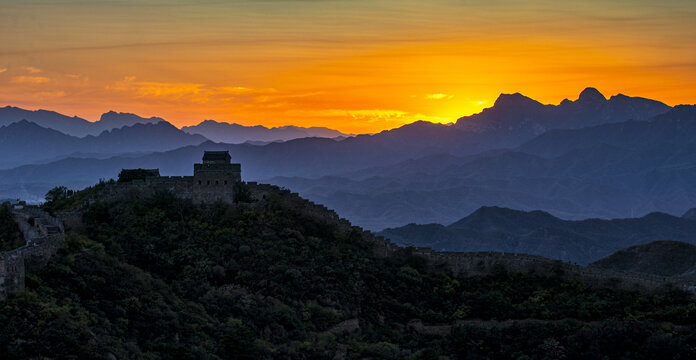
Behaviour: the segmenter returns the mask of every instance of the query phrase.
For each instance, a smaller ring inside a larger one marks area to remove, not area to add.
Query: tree
[[[48,191],[45,196],[45,200],[48,202],[55,202],[64,199],[68,197],[69,190],[64,186],[57,186]]]

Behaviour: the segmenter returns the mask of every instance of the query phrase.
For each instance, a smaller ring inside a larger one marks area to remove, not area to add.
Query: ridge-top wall
[[[24,289],[25,281],[25,272],[39,269],[47,264],[51,257],[55,255],[65,240],[62,222],[39,209],[26,208],[14,212],[15,218],[24,236],[25,245],[16,249],[0,253],[0,300],[5,299],[8,294]],[[53,226],[59,229],[59,233],[51,233],[48,226]],[[28,221],[31,217],[36,224],[30,225]]]

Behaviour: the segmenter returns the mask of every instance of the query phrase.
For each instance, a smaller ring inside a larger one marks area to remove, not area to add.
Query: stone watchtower
[[[233,199],[235,186],[237,182],[241,182],[241,165],[237,163],[231,163],[231,157],[228,151],[205,151],[202,162],[194,164],[193,187],[193,193],[200,199],[209,198],[213,199],[218,198],[228,198]]]

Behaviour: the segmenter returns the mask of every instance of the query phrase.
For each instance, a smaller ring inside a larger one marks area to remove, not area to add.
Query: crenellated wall
[[[587,267],[534,255],[496,252],[440,252],[427,248],[412,248],[411,255],[425,257],[433,267],[442,266],[456,274],[463,274],[468,276],[485,275],[490,274],[502,267],[511,272],[546,274],[554,274],[567,278],[573,278],[597,286],[628,289],[629,290],[653,290],[668,286],[674,286],[689,291],[696,292],[696,283],[680,279],[647,274],[613,271],[591,267]],[[376,255],[383,257],[389,256],[405,250],[382,236],[373,237],[376,245],[374,249]]]
[[[665,277],[647,274],[611,271],[603,269],[581,266],[570,263],[534,255],[496,252],[440,252],[427,248],[412,248],[410,254],[426,258],[433,268],[444,268],[456,274],[463,274],[468,276],[487,275],[502,267],[511,272],[553,274],[567,278],[576,279],[592,285],[633,290],[653,290],[668,286],[673,286],[696,293],[696,284],[682,279]],[[360,227],[352,226],[348,220],[340,218],[336,212],[323,206],[302,198],[296,193],[271,185],[249,182],[248,186],[252,194],[252,198],[259,200],[271,192],[281,196],[298,210],[314,215],[345,230],[353,230],[361,232],[363,241],[373,243],[373,252],[376,256],[385,257],[403,254],[406,249],[395,244],[381,236],[374,236],[370,231],[363,231]]]
[[[645,274],[609,271],[597,268],[586,267],[533,255],[495,252],[438,252],[428,248],[413,248],[408,250],[395,244],[381,236],[377,236],[356,226],[352,226],[348,220],[342,218],[334,211],[323,206],[302,198],[297,194],[277,186],[252,182],[247,182],[246,186],[253,200],[261,200],[272,194],[280,196],[293,208],[339,227],[343,231],[359,233],[363,241],[372,244],[374,254],[380,257],[399,256],[408,251],[412,254],[427,259],[433,268],[443,268],[454,273],[470,276],[490,274],[502,267],[512,272],[547,274],[554,274],[567,278],[575,279],[598,286],[636,290],[654,290],[669,285],[696,292],[696,284],[679,279]],[[184,198],[192,198],[198,202],[220,200],[232,202],[233,198],[212,195],[208,197],[196,195],[191,189],[193,177],[162,177],[135,181],[123,184],[110,184],[98,198],[103,200],[115,195],[130,191],[141,193],[151,193],[158,189],[167,189]],[[71,221],[78,225],[82,212],[88,208],[87,203],[82,210],[58,215],[72,225]],[[88,203],[98,200],[92,198]]]
[[[24,289],[26,271],[35,271],[45,266],[52,256],[56,254],[65,241],[64,229],[61,221],[36,208],[26,207],[20,210],[14,210],[14,216],[24,236],[25,245],[13,250],[0,253],[0,300],[6,299],[7,295]],[[59,232],[54,232],[51,227],[57,227]],[[34,225],[30,224],[29,219],[34,219]]]
[[[105,188],[97,197],[101,199],[124,194],[130,192],[135,192],[143,194],[150,194],[160,190],[167,190],[172,192],[183,198],[192,199],[195,203],[212,202],[218,200],[230,202],[234,202],[234,189],[236,182],[215,178],[212,174],[210,179],[204,178],[196,179],[192,176],[172,176],[150,177],[143,179],[132,180],[127,182],[106,184]]]

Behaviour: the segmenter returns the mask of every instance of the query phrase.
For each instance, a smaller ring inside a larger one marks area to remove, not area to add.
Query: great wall
[[[7,295],[24,289],[26,271],[35,271],[46,265],[52,256],[56,254],[59,248],[63,245],[65,238],[63,223],[58,219],[37,208],[25,207],[19,207],[13,210],[13,215],[24,237],[25,245],[12,250],[0,253],[0,300],[5,299]]]
[[[24,289],[24,271],[32,271],[41,267],[54,255],[65,240],[63,224],[74,229],[80,225],[83,213],[94,203],[120,197],[131,192],[136,196],[160,190],[167,190],[196,202],[206,202],[218,200],[234,202],[233,186],[243,184],[252,200],[259,201],[272,194],[279,196],[294,209],[308,214],[336,226],[342,231],[351,231],[360,235],[362,240],[373,245],[374,256],[383,257],[412,255],[425,258],[433,269],[439,269],[467,276],[486,275],[502,269],[513,272],[549,274],[580,281],[596,286],[645,291],[652,291],[667,287],[677,288],[696,293],[696,283],[682,279],[636,273],[618,272],[592,267],[586,267],[533,255],[495,252],[440,252],[427,248],[405,248],[397,245],[387,239],[352,225],[332,210],[301,197],[297,193],[272,185],[240,181],[239,166],[235,166],[234,172],[225,176],[213,171],[206,172],[204,177],[170,177],[150,176],[125,182],[113,182],[105,184],[99,193],[86,200],[81,208],[67,213],[57,213],[55,218],[36,208],[26,207],[15,212],[15,218],[25,236],[26,244],[18,249],[0,253],[0,301],[10,293]],[[240,206],[254,206],[253,203]],[[224,161],[229,162],[229,154]]]
[[[556,275],[568,279],[575,279],[595,286],[617,288],[629,290],[652,291],[668,287],[677,288],[696,293],[696,283],[688,280],[638,273],[612,271],[594,267],[587,267],[534,255],[496,252],[440,252],[427,248],[408,248],[400,246],[381,236],[377,236],[356,226],[351,225],[349,221],[340,217],[336,212],[324,206],[302,198],[298,193],[272,185],[248,183],[254,198],[261,199],[265,194],[272,193],[282,196],[294,208],[319,217],[343,230],[353,230],[361,233],[362,240],[374,244],[373,252],[377,257],[385,257],[408,254],[425,258],[433,269],[442,269],[467,276],[487,275],[502,268],[514,272]]]

